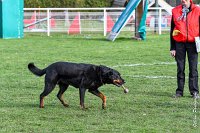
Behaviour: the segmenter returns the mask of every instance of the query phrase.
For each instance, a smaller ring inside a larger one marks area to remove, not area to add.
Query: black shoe
[[[177,93],[172,97],[177,98],[179,98],[183,96],[184,95],[182,95],[178,93]]]
[[[199,99],[200,97],[198,93],[196,91],[194,94],[193,92],[192,98]]]

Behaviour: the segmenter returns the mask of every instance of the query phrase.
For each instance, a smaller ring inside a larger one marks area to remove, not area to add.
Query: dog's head
[[[103,82],[103,83],[107,84],[105,83],[109,84],[113,84],[119,87],[125,83],[124,79],[121,77],[119,72],[115,70],[105,66],[100,65],[99,68],[100,66],[101,79]]]

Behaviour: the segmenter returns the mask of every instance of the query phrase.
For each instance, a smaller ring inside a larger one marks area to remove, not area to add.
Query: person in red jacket
[[[196,39],[194,38],[199,36],[200,7],[199,7],[192,2],[192,0],[181,0],[181,5],[179,5],[172,9],[171,32],[170,30],[170,53],[173,58],[174,56],[177,63],[177,87],[175,97],[182,97],[183,95],[185,80],[185,71],[186,55],[187,55],[189,66],[189,89],[190,93],[193,98],[199,98],[198,77],[198,54],[196,50],[195,40]]]

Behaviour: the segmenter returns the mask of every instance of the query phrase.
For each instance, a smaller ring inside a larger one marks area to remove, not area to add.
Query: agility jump
[[[148,0],[130,0],[125,9],[122,13],[117,21],[113,27],[111,32],[109,34],[107,38],[108,40],[113,41],[114,41],[119,34],[122,29],[126,24],[131,17],[133,13],[137,6],[138,7],[139,5],[143,5],[138,8],[139,9],[141,9],[142,6],[143,8],[142,10],[138,10],[138,12],[136,9],[136,17],[138,13],[138,19],[140,20],[139,25],[138,31],[137,31],[139,34],[138,38],[141,38],[143,41],[146,37],[146,16],[148,8]],[[138,25],[137,23],[135,24]],[[137,22],[138,22],[137,20],[136,23]]]

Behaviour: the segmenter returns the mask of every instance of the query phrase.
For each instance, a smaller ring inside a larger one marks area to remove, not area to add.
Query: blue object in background
[[[144,40],[146,39],[146,18],[148,10],[148,0],[145,0],[144,4],[143,13],[139,26],[138,31],[139,34],[141,39]]]
[[[22,38],[24,36],[23,29],[23,18],[24,14],[23,10],[24,6],[24,0],[0,0],[0,38],[6,38],[4,39],[15,38]]]
[[[141,1],[142,0],[130,0],[124,11],[122,13],[117,21],[113,27],[107,38],[109,40],[114,41],[120,32],[122,28],[126,25],[127,21],[129,20],[135,9],[137,7]],[[145,3],[143,15],[139,26],[139,31],[138,31],[140,35],[141,38],[144,39],[146,38],[146,16],[148,8],[148,0],[145,0]]]

